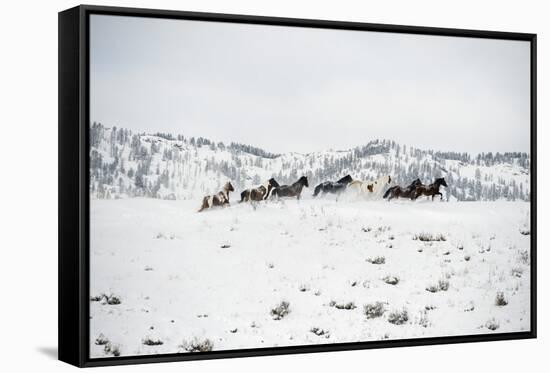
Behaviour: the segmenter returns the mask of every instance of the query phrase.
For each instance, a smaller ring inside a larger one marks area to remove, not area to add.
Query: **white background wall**
[[[0,298],[0,370],[7,372],[28,371],[34,368],[44,372],[70,370],[69,366],[56,361],[57,329],[57,12],[78,4],[74,1],[27,1],[3,1],[0,25]],[[547,355],[549,349],[547,312],[548,256],[545,252],[548,199],[542,192],[549,182],[545,169],[547,152],[542,145],[549,140],[547,122],[549,49],[550,25],[545,1],[493,1],[467,0],[448,2],[435,0],[367,1],[312,1],[288,0],[256,1],[252,0],[128,1],[99,1],[97,4],[321,19],[526,32],[538,33],[539,175],[539,293],[539,338],[535,340],[436,346],[194,362],[112,368],[118,371],[162,371],[217,372],[223,370],[278,372],[304,371],[331,372],[343,370],[383,372],[403,371],[442,372],[446,373],[476,371],[511,372],[529,371],[549,364]]]

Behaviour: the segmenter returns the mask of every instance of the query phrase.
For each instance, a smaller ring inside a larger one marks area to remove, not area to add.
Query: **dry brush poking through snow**
[[[374,303],[368,304],[364,306],[364,314],[366,315],[367,319],[372,319],[377,318],[383,316],[383,315],[385,311],[385,307],[384,303],[380,302],[376,302]]]
[[[321,328],[315,327],[314,327],[309,330],[312,332],[312,333],[318,336],[323,336],[326,338],[330,338],[330,334],[329,331]]]
[[[143,344],[149,346],[156,346],[163,345],[164,343],[163,341],[157,338],[153,338],[148,336],[144,338],[143,337],[142,342]]]
[[[90,351],[92,357],[215,350],[410,338],[529,330],[530,235],[520,234],[529,205],[522,202],[483,202],[445,203],[425,201],[366,202],[307,198],[311,191],[306,189],[303,200],[284,200],[278,203],[238,204],[232,202],[232,207],[196,214],[197,201],[169,201],[149,199],[93,200],[91,204],[90,291]],[[506,305],[496,301],[497,292],[503,292]],[[146,336],[163,344],[143,344]]]
[[[427,287],[426,290],[433,293],[440,291],[446,291],[448,290],[450,285],[448,281],[444,279],[440,279],[436,284],[433,284]]]
[[[208,338],[204,339],[200,339],[196,337],[189,341],[185,341],[180,345],[180,349],[181,349],[187,352],[205,352],[212,351],[214,346],[213,342],[209,339]]]
[[[352,310],[356,308],[356,306],[354,302],[346,302],[338,303],[335,301],[331,301],[329,304],[329,306],[333,307],[340,310]]]
[[[107,342],[104,346],[103,350],[104,354],[109,355],[111,355],[117,357],[121,355],[120,346],[117,344],[112,344],[111,342]]]
[[[444,235],[440,233],[438,234],[434,234],[426,232],[421,232],[423,233],[416,234],[413,236],[413,240],[417,240],[425,242],[432,242],[445,241],[447,240],[445,236]]]
[[[280,320],[286,316],[290,313],[290,306],[289,302],[285,301],[282,301],[282,302],[272,309],[270,313],[274,320]]]
[[[409,321],[409,317],[408,312],[405,308],[401,310],[397,310],[391,311],[388,315],[388,322],[389,322],[396,325],[402,325],[408,322]]]
[[[99,302],[102,304],[114,305],[118,305],[122,303],[121,302],[120,297],[116,296],[117,295],[110,294],[110,295],[102,293],[101,295],[91,297],[90,300],[93,302]]]
[[[105,345],[110,342],[108,338],[107,338],[101,333],[95,340],[95,344],[98,345]]]
[[[368,258],[367,257],[366,261],[372,264],[378,264],[376,265],[385,264],[385,257],[381,256],[374,256],[376,257]]]
[[[485,327],[490,330],[493,331],[499,329],[500,325],[498,321],[494,318],[490,318],[485,324]]]
[[[506,306],[508,303],[508,301],[505,296],[503,292],[498,292],[495,299],[495,304],[498,306]]]
[[[384,277],[383,280],[386,284],[393,285],[397,285],[399,282],[399,278],[395,276],[389,275],[388,275]]]

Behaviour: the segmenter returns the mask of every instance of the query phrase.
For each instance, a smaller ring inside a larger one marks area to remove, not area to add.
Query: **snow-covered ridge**
[[[181,135],[176,137],[170,134],[136,134],[129,130],[115,127],[109,128],[94,122],[90,128],[90,192],[92,198],[121,198],[142,196],[167,199],[196,199],[218,190],[229,179],[237,191],[257,185],[273,176],[281,183],[292,183],[303,175],[307,176],[311,187],[322,181],[338,179],[349,173],[354,179],[371,180],[388,174],[399,184],[404,185],[419,177],[425,183],[430,183],[434,178],[442,176],[446,178],[448,199],[465,200],[530,200],[530,155],[525,153],[485,153],[474,157],[468,153],[442,152],[423,150],[386,140],[374,140],[365,145],[346,150],[332,150],[305,154],[297,153],[274,154],[250,145],[217,143],[205,138],[187,138]]]

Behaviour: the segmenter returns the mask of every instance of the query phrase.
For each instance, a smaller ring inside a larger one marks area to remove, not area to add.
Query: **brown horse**
[[[432,202],[435,196],[436,195],[440,195],[442,201],[442,196],[443,196],[441,192],[439,192],[439,188],[442,186],[447,187],[448,185],[446,183],[444,178],[437,178],[432,184],[425,186],[418,186],[416,189],[415,194],[413,199],[416,200],[419,196],[423,195],[428,196],[432,196]]]
[[[205,209],[210,208],[216,206],[220,206],[229,205],[229,193],[235,190],[234,189],[231,183],[227,182],[224,186],[222,191],[221,191],[216,194],[204,197],[203,199],[201,208],[197,211],[200,212]]]
[[[416,194],[416,188],[424,185],[418,177],[417,179],[413,181],[410,185],[404,188],[398,185],[391,187],[387,190],[383,196],[383,198],[389,201],[394,198],[408,198],[413,199]]]
[[[247,189],[242,192],[241,193],[241,199],[239,203],[251,201],[260,201],[264,199],[264,197],[267,193],[267,188],[263,185],[261,185],[256,188]]]
[[[255,201],[259,201],[267,199],[272,189],[280,186],[274,178],[271,178],[265,183],[256,188],[247,189],[241,192],[241,198],[240,202]]]

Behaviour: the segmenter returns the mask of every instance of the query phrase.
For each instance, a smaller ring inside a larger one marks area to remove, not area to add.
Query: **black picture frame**
[[[59,13],[59,164],[59,258],[59,333],[59,360],[81,367],[225,358],[381,348],[536,338],[537,324],[537,230],[537,151],[536,147],[537,98],[536,34],[377,24],[350,22],[207,13],[81,5]],[[529,41],[531,48],[531,105],[530,140],[531,164],[530,177],[531,199],[530,221],[531,227],[531,289],[531,329],[527,332],[501,333],[413,339],[297,346],[293,347],[261,348],[193,353],[138,356],[91,359],[89,355],[89,202],[89,150],[88,135],[89,113],[89,17],[93,14],[98,14],[192,20],[318,28],[384,32]]]

